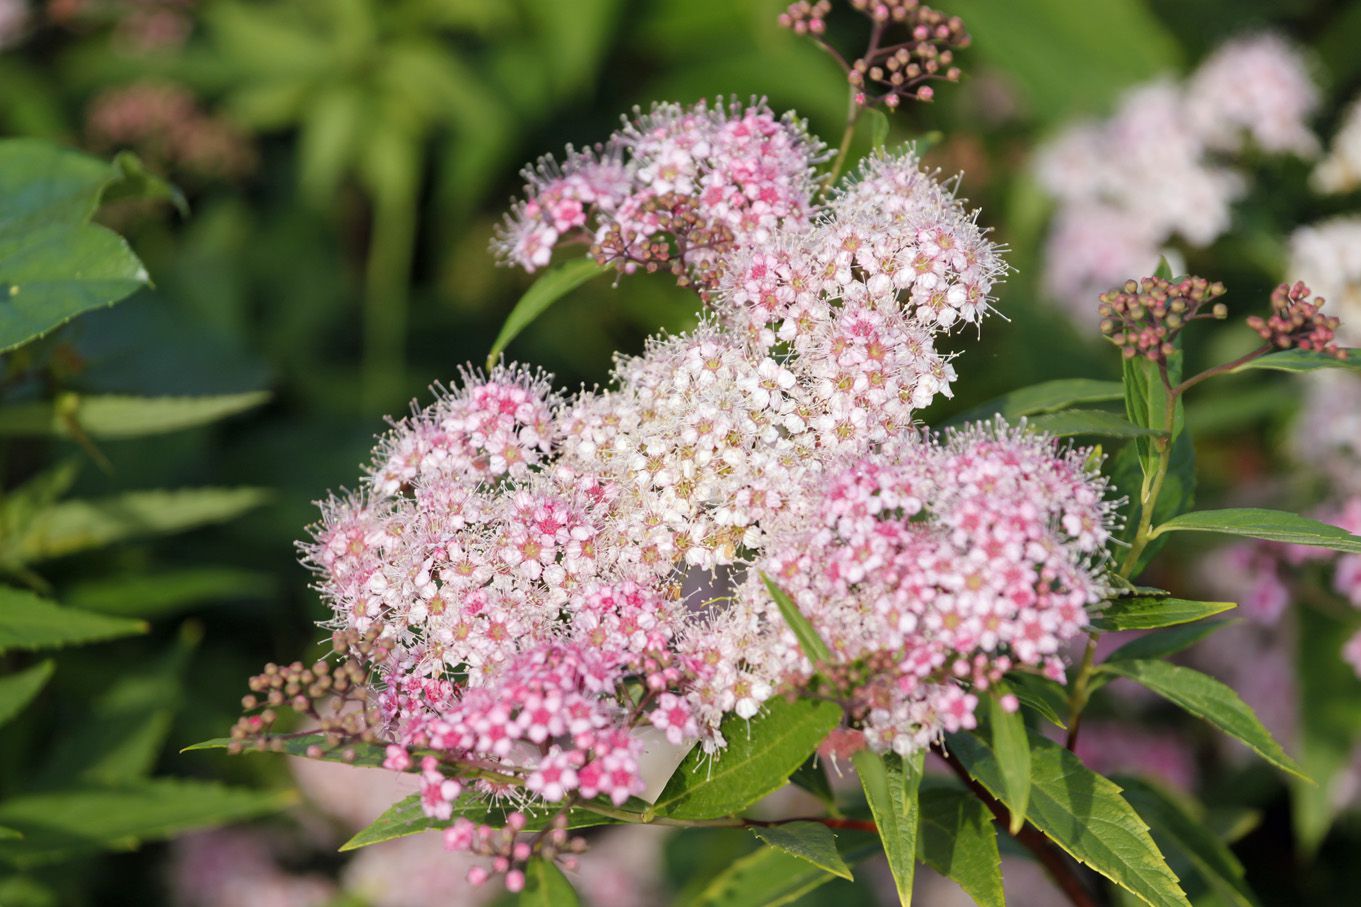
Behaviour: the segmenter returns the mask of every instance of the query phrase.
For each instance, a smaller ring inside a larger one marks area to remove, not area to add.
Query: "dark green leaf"
[[[0,234],[19,232],[57,224],[76,226],[86,223],[96,211],[101,194],[114,174],[107,163],[83,154],[63,149],[40,139],[0,139],[0,198],[4,198],[4,205],[0,210]]]
[[[1080,403],[1110,402],[1122,399],[1123,389],[1119,382],[1077,378],[1049,381],[1014,391],[983,404],[948,421],[952,425],[983,420],[999,415],[1010,421],[1020,417],[1055,412]]]
[[[487,359],[487,368],[494,366],[511,341],[554,303],[593,277],[606,273],[592,258],[582,258],[566,261],[544,272],[521,298],[507,318],[491,349]]]
[[[1028,419],[1028,424],[1031,428],[1059,437],[1082,436],[1086,435],[1119,438],[1147,437],[1159,433],[1154,430],[1137,426],[1117,414],[1102,410],[1080,409],[1071,409],[1055,413],[1043,414]]]
[[[836,877],[803,860],[771,847],[763,847],[734,862],[714,879],[689,903],[697,907],[779,907],[793,903]]]
[[[1021,711],[1009,712],[1002,707],[1000,699],[1008,691],[1004,685],[995,686],[988,697],[988,723],[991,734],[991,744],[997,759],[1009,809],[1011,814],[1010,834],[1018,834],[1024,824],[1030,794],[1031,778],[1031,755],[1027,731]]]
[[[1346,358],[1342,359],[1316,351],[1297,349],[1290,349],[1268,354],[1249,361],[1229,372],[1236,373],[1260,369],[1290,372],[1309,372],[1321,369],[1342,368],[1361,370],[1361,349],[1345,349]]]
[[[788,594],[763,573],[762,579],[768,591],[776,603],[783,618],[797,639],[804,654],[814,665],[832,661],[831,651],[811,623]]]
[[[1093,622],[1093,626],[1104,631],[1113,631],[1154,629],[1193,622],[1222,613],[1237,607],[1233,602],[1205,602],[1166,597],[1130,596],[1113,599]]]
[[[809,757],[790,777],[790,782],[816,797],[831,808],[835,808],[835,796],[831,788],[826,771],[815,755]]]
[[[833,703],[802,700],[791,702],[778,697],[766,702],[764,714],[747,721],[732,715],[720,727],[728,746],[712,758],[695,747],[677,769],[654,805],[655,815],[694,819],[715,818],[734,814],[779,788],[841,721],[843,711]]]
[[[996,827],[991,814],[981,801],[966,791],[953,787],[933,786],[919,791],[921,822],[918,851],[918,859],[957,883],[980,907],[1004,907],[1005,901],[998,848]]]
[[[192,829],[224,824],[278,811],[296,800],[294,794],[231,788],[212,783],[172,779],[157,779],[112,786],[81,786],[50,792],[21,794],[0,802],[0,823],[24,833],[23,841],[0,843],[0,861],[22,866],[61,860],[80,853],[126,847],[129,843],[169,837]]]
[[[163,200],[171,203],[182,217],[189,217],[189,206],[187,200],[179,188],[161,177],[149,171],[138,157],[130,152],[124,151],[116,155],[112,164],[113,177],[103,191],[101,201],[106,202],[127,199]]]
[[[1242,742],[1269,762],[1285,771],[1303,777],[1302,771],[1271,736],[1253,712],[1231,688],[1215,679],[1192,669],[1157,660],[1121,659],[1104,662],[1098,669],[1136,681],[1192,714],[1205,720]]]
[[[1312,546],[1350,553],[1361,553],[1361,538],[1335,526],[1293,513],[1257,508],[1233,508],[1185,513],[1161,523],[1153,531],[1154,537],[1173,531],[1194,531],[1219,533],[1285,543]]]
[[[1006,676],[1012,690],[1024,705],[1033,709],[1046,719],[1057,726],[1066,729],[1066,719],[1068,707],[1067,694],[1061,684],[1038,675],[1022,672],[1012,672]]]
[[[750,830],[761,841],[834,875],[849,880],[853,879],[852,873],[837,849],[835,836],[827,826],[814,821],[800,821],[765,827],[754,827]]]
[[[1143,635],[1121,646],[1108,656],[1108,661],[1154,659],[1164,658],[1183,650],[1198,642],[1214,632],[1228,625],[1228,621],[1208,621],[1184,625]]]
[[[524,907],[578,907],[581,902],[571,884],[553,862],[540,858],[532,858],[525,868],[526,883],[518,898],[518,904]]]
[[[107,616],[63,607],[25,591],[9,587],[0,587],[0,653],[12,650],[35,650],[102,641],[146,632],[148,626],[142,621]]]
[[[213,601],[233,601],[267,598],[277,590],[277,583],[268,573],[221,567],[191,567],[156,573],[140,573],[84,582],[68,587],[63,592],[63,598],[69,606],[102,613],[151,619],[160,618]]]
[[[19,713],[39,694],[50,678],[54,668],[54,662],[48,659],[26,669],[0,678],[0,728]],[[0,623],[4,620],[3,613],[0,613]]]
[[[1186,898],[1144,823],[1122,795],[1118,785],[1086,768],[1078,758],[1063,747],[1039,735],[1032,735],[1032,788],[1027,820],[1076,859],[1154,907],[1190,907]],[[1006,803],[1000,765],[990,746],[977,735],[960,734],[949,737],[948,748],[990,794]]]
[[[895,755],[882,756],[866,748],[858,751],[852,759],[875,821],[894,881],[900,904],[907,907],[911,904],[921,817],[918,802],[918,795],[925,753],[919,751],[907,761]]]
[[[177,431],[210,423],[261,405],[269,399],[268,391],[198,397],[159,397],[144,398],[114,395],[82,396],[72,393],[61,396],[57,400],[17,404],[0,409],[0,435],[55,435],[71,437],[78,432],[92,438],[119,439]]]
[[[1188,858],[1200,874],[1227,903],[1240,907],[1255,907],[1256,901],[1244,878],[1244,868],[1226,845],[1205,824],[1202,817],[1193,816],[1174,796],[1153,785],[1138,779],[1121,777],[1117,780],[1124,790],[1125,798],[1149,824],[1155,838],[1169,843]]]

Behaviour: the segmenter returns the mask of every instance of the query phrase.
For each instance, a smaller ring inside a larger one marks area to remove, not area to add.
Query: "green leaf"
[[[108,640],[146,632],[148,626],[142,621],[107,616],[63,607],[29,592],[9,587],[0,587],[0,653],[12,650],[36,650]]]
[[[484,796],[469,790],[454,802],[450,820],[433,819],[424,813],[419,794],[413,794],[397,802],[366,827],[358,832],[340,847],[342,853],[435,829],[447,828],[460,816],[478,823],[499,827],[504,825],[507,814],[505,809],[490,804]],[[575,807],[569,810],[567,828],[576,829],[615,824],[618,820],[595,813],[584,807]],[[547,827],[559,810],[554,809],[520,809],[526,818],[525,831],[537,831]],[[625,805],[632,810],[647,806],[641,801]],[[605,798],[600,798],[601,805],[614,806]]]
[[[1144,823],[1113,782],[1087,769],[1077,757],[1063,747],[1039,735],[1032,735],[1032,787],[1027,820],[1074,858],[1154,907],[1190,907],[1186,898]],[[975,735],[961,733],[948,739],[948,748],[987,791],[1005,803],[1005,789],[996,755],[987,743]]]
[[[1182,514],[1158,525],[1153,531],[1153,537],[1174,531],[1191,531],[1219,533],[1285,543],[1319,547],[1349,553],[1361,553],[1361,538],[1335,526],[1293,513],[1257,508],[1232,508],[1219,510],[1198,511]]]
[[[654,814],[675,818],[702,819],[733,815],[779,788],[841,721],[842,709],[833,703],[802,700],[791,702],[778,697],[766,702],[764,714],[747,721],[731,715],[719,728],[729,745],[713,758],[696,746],[679,766],[656,801]]]
[[[879,108],[867,107],[861,110],[861,115],[864,119],[867,127],[871,149],[881,149],[886,144],[891,128],[891,124],[887,115]]]
[[[832,790],[825,770],[815,755],[809,757],[789,778],[790,782],[816,797],[829,807],[835,816],[836,797]]]
[[[92,438],[119,439],[173,432],[210,423],[261,405],[270,398],[268,391],[214,396],[143,398],[117,395],[83,396],[72,393],[64,394],[56,400],[16,404],[0,409],[0,436],[30,436],[53,435],[72,437],[78,432]]]
[[[751,832],[761,841],[834,875],[849,880],[854,879],[851,871],[837,849],[835,837],[826,825],[812,821],[800,821],[765,827],[752,827]]]
[[[517,903],[523,907],[579,907],[581,902],[571,884],[554,863],[541,858],[532,858],[525,868],[526,884],[519,896]]]
[[[1147,437],[1160,433],[1152,429],[1137,426],[1117,414],[1102,410],[1082,409],[1070,409],[1061,412],[1039,415],[1028,419],[1028,427],[1059,437],[1069,437],[1086,435],[1119,438]]]
[[[592,258],[583,258],[566,261],[544,272],[525,293],[508,316],[487,357],[487,369],[492,368],[512,340],[554,303],[593,277],[606,273]]]
[[[44,140],[26,139],[0,139],[0,198],[5,199],[0,211],[0,234],[15,233],[55,224],[75,226],[86,223],[95,213],[102,193],[112,176],[109,165],[101,160],[55,146]]]
[[[1115,401],[1123,398],[1123,386],[1118,382],[1080,378],[1048,381],[1011,392],[981,405],[949,420],[946,424],[953,425],[988,419],[999,415],[1010,421],[1022,417],[1055,412],[1077,404]]]
[[[854,753],[853,762],[876,824],[895,884],[900,904],[907,907],[911,904],[920,824],[918,797],[925,752],[919,751],[907,762],[894,755],[882,756],[866,748]]]
[[[23,834],[17,830],[2,826],[0,826],[0,841],[13,840],[22,840]]]
[[[192,567],[155,573],[139,573],[83,582],[64,588],[62,597],[69,606],[107,614],[145,618],[160,618],[213,601],[233,601],[268,598],[277,591],[278,584],[268,573],[220,567]]]
[[[0,678],[0,727],[2,727],[26,707],[41,691],[49,680],[54,669],[54,662],[48,659],[26,669]],[[3,612],[0,612],[0,622],[4,619]]]
[[[1062,729],[1067,729],[1066,718],[1068,707],[1067,694],[1063,686],[1047,678],[1031,673],[1016,671],[1007,675],[1007,682],[1024,706],[1030,707],[1047,720]]]
[[[199,489],[137,491],[100,499],[64,501],[38,513],[20,538],[0,547],[0,554],[5,562],[21,564],[59,557],[133,538],[175,533],[206,525],[230,520],[264,503],[269,498],[266,490],[253,488],[203,488]]]
[[[1215,679],[1198,671],[1159,660],[1122,659],[1108,661],[1099,666],[1098,670],[1115,674],[1135,681],[1242,742],[1267,761],[1289,773],[1305,777],[1297,764],[1289,757],[1261,723],[1252,710],[1230,687]]]
[[[1202,817],[1194,816],[1170,794],[1155,785],[1133,778],[1120,777],[1117,782],[1124,788],[1124,797],[1149,825],[1156,839],[1170,843],[1188,858],[1197,871],[1227,903],[1240,907],[1256,907],[1256,900],[1246,883],[1244,868],[1232,852],[1205,824]]]
[[[1094,627],[1106,631],[1155,629],[1197,621],[1220,614],[1237,607],[1236,603],[1195,601],[1169,597],[1140,596],[1136,595],[1113,599],[1093,622]]]
[[[101,226],[51,224],[15,234],[0,232],[0,352],[7,352],[42,336],[85,312],[114,304],[150,282],[146,270],[122,238]]]
[[[1016,836],[1024,825],[1031,784],[1031,755],[1027,731],[1021,711],[1008,712],[1002,707],[1000,699],[1008,690],[1000,684],[993,688],[989,697],[988,720],[993,750],[997,758],[1010,812],[1010,833]]]
[[[1361,349],[1344,349],[1347,358],[1340,360],[1335,356],[1316,351],[1297,349],[1290,349],[1271,353],[1249,361],[1231,370],[1230,374],[1261,369],[1288,372],[1308,372],[1322,369],[1343,368],[1361,371]]]
[[[317,732],[295,736],[272,738],[271,744],[274,748],[259,750],[248,744],[243,752],[277,752],[305,758],[317,758],[323,761],[339,762],[359,766],[381,766],[385,758],[385,747],[380,744],[370,744],[361,742],[347,743],[336,746],[329,745],[325,735]],[[231,738],[214,738],[184,747],[180,752],[184,753],[207,750],[226,749],[234,742]],[[315,746],[320,749],[320,756],[309,756],[308,750]],[[354,758],[346,758],[346,753],[352,753]]]
[[[957,883],[980,907],[1006,907],[998,848],[996,826],[986,806],[970,793],[953,786],[924,786],[919,793],[921,821],[918,848],[918,859]]]
[[[794,903],[808,893],[833,880],[835,876],[781,850],[771,847],[763,847],[732,863],[709,883],[690,903],[695,907],[779,907]],[[847,862],[854,863],[878,849],[866,846],[846,853]]]
[[[1323,842],[1343,801],[1338,784],[1348,775],[1356,747],[1361,744],[1361,685],[1353,669],[1338,655],[1355,628],[1307,606],[1294,608],[1297,622],[1297,649],[1294,661],[1298,679],[1299,759],[1303,769],[1317,784],[1293,778],[1291,782],[1291,807],[1297,845],[1303,857],[1312,857]]]
[[[1208,621],[1182,625],[1141,636],[1121,646],[1108,656],[1107,661],[1159,659],[1167,657],[1187,648],[1227,625],[1229,621]]]
[[[73,855],[108,849],[121,849],[141,841],[166,838],[189,830],[234,822],[278,811],[297,799],[291,792],[270,792],[226,787],[213,783],[173,779],[156,779],[117,785],[79,786],[57,791],[21,794],[0,802],[0,823],[24,833],[23,841],[0,842],[0,861],[25,866],[67,859]]]
[[[768,591],[776,603],[783,618],[797,639],[804,654],[814,665],[831,662],[832,658],[831,651],[811,623],[787,593],[762,572],[761,577]]]
[[[123,199],[165,200],[171,203],[182,217],[189,217],[188,201],[178,187],[148,170],[136,155],[124,150],[115,156],[112,167],[113,176],[102,192],[101,201],[105,203]]]

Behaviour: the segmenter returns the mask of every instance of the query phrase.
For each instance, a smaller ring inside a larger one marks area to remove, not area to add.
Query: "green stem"
[[[855,130],[862,108],[856,101],[857,89],[852,85],[848,91],[848,111],[846,125],[832,166],[824,179],[823,186],[824,193],[831,190],[837,182],[846,164]]]

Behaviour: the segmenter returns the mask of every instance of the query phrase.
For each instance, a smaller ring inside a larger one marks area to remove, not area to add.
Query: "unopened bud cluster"
[[[935,90],[927,83],[934,80],[958,81],[961,72],[954,64],[954,50],[968,46],[970,39],[959,17],[948,16],[915,0],[851,0],[851,6],[871,20],[872,28],[866,50],[851,62],[821,40],[832,4],[826,0],[812,3],[803,0],[790,5],[780,17],[780,24],[798,34],[812,36],[846,71],[848,80],[856,91],[857,103],[863,106],[881,105],[895,110],[903,100],[931,101]]]
[[[1279,349],[1295,348],[1325,353],[1343,360],[1347,354],[1336,345],[1335,334],[1340,322],[1337,317],[1325,315],[1320,311],[1325,301],[1322,297],[1311,298],[1310,288],[1301,281],[1294,284],[1283,283],[1274,290],[1270,299],[1271,313],[1266,319],[1255,315],[1247,319],[1247,324],[1266,342]]]
[[[1227,306],[1215,300],[1225,293],[1224,285],[1193,276],[1174,281],[1156,277],[1146,277],[1139,281],[1129,280],[1121,287],[1101,295],[1098,309],[1101,332],[1121,350],[1125,358],[1140,356],[1154,362],[1164,362],[1175,352],[1175,338],[1190,321],[1211,318],[1221,320],[1227,317]]]

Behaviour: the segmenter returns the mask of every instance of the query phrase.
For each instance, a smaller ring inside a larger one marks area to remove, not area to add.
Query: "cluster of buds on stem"
[[[627,274],[640,268],[649,273],[665,270],[674,274],[680,286],[696,286],[702,293],[716,287],[722,275],[721,264],[736,245],[733,229],[720,222],[707,219],[701,212],[699,200],[689,195],[669,191],[648,199],[639,206],[638,218],[649,226],[647,234],[620,221],[608,224],[591,248],[591,255],[603,266],[614,267]]]
[[[289,734],[273,733],[283,707],[311,719],[316,725],[315,732],[325,736],[330,751],[341,750],[341,759],[352,762],[356,754],[349,747],[356,743],[377,743],[381,718],[370,702],[368,665],[385,654],[374,629],[362,635],[353,630],[338,632],[333,636],[333,649],[341,659],[336,665],[322,659],[307,667],[298,661],[288,665],[267,664],[261,673],[250,678],[248,684],[251,692],[242,699],[243,716],[232,727],[228,749],[233,754],[252,748],[261,751],[284,751]],[[318,759],[325,754],[321,746],[312,746],[306,754]]]
[[[1270,296],[1271,314],[1266,318],[1251,316],[1246,322],[1265,342],[1278,349],[1296,348],[1324,353],[1343,361],[1347,354],[1336,346],[1335,333],[1340,323],[1339,318],[1322,314],[1321,309],[1325,301],[1322,297],[1311,298],[1310,288],[1302,282],[1296,282],[1293,286],[1287,283],[1280,284]]]
[[[843,68],[861,106],[883,105],[892,111],[904,100],[930,101],[935,93],[929,82],[936,80],[958,82],[960,71],[954,64],[954,51],[968,46],[970,39],[959,17],[948,16],[916,0],[851,0],[851,6],[870,20],[872,28],[866,51],[851,62],[822,39],[832,4],[827,0],[812,2],[801,0],[790,5],[780,17],[781,25],[801,35],[808,35]]]
[[[1101,295],[1098,311],[1101,318],[1100,331],[1119,348],[1126,359],[1142,356],[1153,362],[1165,362],[1175,352],[1175,338],[1190,321],[1211,318],[1221,320],[1227,317],[1227,306],[1215,300],[1226,292],[1223,284],[1192,276],[1173,281],[1157,277],[1146,277],[1139,281],[1129,280],[1122,286]]]
[[[585,851],[587,845],[584,838],[568,835],[566,810],[555,815],[548,827],[528,841],[519,837],[527,823],[526,815],[517,811],[508,814],[504,828],[478,824],[462,817],[444,832],[446,848],[491,857],[491,868],[476,865],[468,871],[468,881],[475,886],[483,884],[494,874],[504,875],[507,890],[515,894],[524,888],[525,878],[522,867],[533,856],[560,863],[565,869],[574,870],[577,865],[576,855]]]

